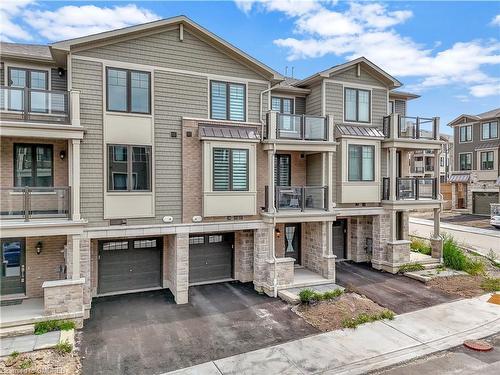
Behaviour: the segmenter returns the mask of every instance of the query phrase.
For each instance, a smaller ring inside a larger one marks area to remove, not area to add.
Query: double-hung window
[[[248,149],[213,148],[213,191],[249,191],[249,182]]]
[[[288,98],[278,97],[273,96],[271,99],[272,106],[271,107],[272,110],[283,114],[293,114],[294,112],[294,101],[292,98]]]
[[[151,113],[151,94],[150,90],[151,76],[149,72],[146,72],[107,67],[107,111],[149,114]]]
[[[460,170],[464,171],[467,170],[472,170],[472,153],[464,153],[459,155],[459,166]]]
[[[463,126],[459,128],[459,142],[463,143],[464,142],[468,142],[472,141],[472,125],[466,125],[468,126]]]
[[[498,138],[498,122],[493,122],[481,123],[481,139],[483,140],[494,139]]]
[[[349,88],[344,88],[344,117],[345,121],[356,122],[370,123],[371,101],[371,92],[368,90]]]
[[[26,109],[30,112],[44,113],[48,112],[48,94],[44,91],[48,90],[48,71],[19,68],[12,67],[8,69],[8,86],[19,89],[12,89],[8,97],[8,109],[14,111],[22,111]],[[24,97],[24,88],[30,88],[29,98]],[[24,103],[27,98],[28,103]],[[28,109],[24,107],[28,105]]]
[[[481,166],[481,170],[493,170],[494,168],[494,152],[492,151],[487,151],[485,152],[481,152],[480,154]]]
[[[151,191],[151,146],[114,145],[108,145],[108,191]]]
[[[374,181],[375,160],[374,159],[375,147],[370,145],[348,145],[348,181]]]
[[[21,187],[27,186],[31,187],[49,187],[53,186],[53,145],[37,144],[14,144],[14,187]]]
[[[246,87],[244,84],[215,81],[210,81],[210,102],[211,100],[210,109],[211,119],[221,120],[244,121],[246,120]]]

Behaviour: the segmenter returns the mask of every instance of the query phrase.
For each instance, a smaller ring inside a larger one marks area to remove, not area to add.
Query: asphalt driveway
[[[84,374],[157,374],[297,339],[319,332],[291,311],[289,306],[280,300],[257,294],[253,289],[253,284],[243,284],[236,282],[190,287],[190,303],[185,305],[175,305],[170,291],[158,291],[99,298],[93,301],[90,319],[86,321],[83,329],[79,335],[80,347]]]
[[[364,295],[378,304],[391,310],[398,314],[406,313],[435,305],[452,301],[458,298],[442,292],[434,290],[428,287],[423,283],[401,275],[394,275],[373,269],[369,264],[362,263],[340,262],[336,262],[336,283],[342,286]]]

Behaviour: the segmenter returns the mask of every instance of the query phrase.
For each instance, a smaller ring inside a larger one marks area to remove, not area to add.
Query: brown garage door
[[[220,234],[198,235],[191,235],[189,241],[189,283],[197,283],[210,282],[219,280],[230,279],[233,277],[233,255],[234,233],[218,233]]]
[[[161,286],[162,254],[162,238],[139,238],[135,239],[128,239],[109,241],[99,241],[98,288],[98,294],[128,291],[152,288]]]
[[[484,215],[490,216],[490,203],[498,203],[498,193],[494,192],[473,192],[473,214]]]

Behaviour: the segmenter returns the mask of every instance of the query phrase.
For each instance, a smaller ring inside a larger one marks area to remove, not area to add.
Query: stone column
[[[72,279],[76,280],[80,279],[80,235],[67,235],[66,256],[67,279]]]
[[[177,304],[183,304],[188,303],[189,275],[189,233],[178,233],[169,237],[167,251],[169,273],[168,271],[168,279],[169,288],[174,296],[175,300]]]
[[[254,286],[257,291],[261,291],[267,278],[268,268],[268,261],[270,258],[270,242],[272,237],[274,239],[273,227],[270,225],[254,230],[254,247],[253,258],[254,262],[253,269],[253,274]]]
[[[235,232],[235,245],[234,254],[235,272],[234,278],[242,282],[249,282],[253,280],[253,266],[254,236],[253,231],[249,230],[244,231],[239,231]]]
[[[442,264],[443,260],[443,241],[442,237],[440,233],[440,214],[441,208],[434,208],[434,231],[433,235],[430,240],[431,248],[431,256],[434,258],[439,259]]]
[[[80,238],[79,263],[80,261],[80,277],[84,278],[83,293],[83,300],[85,312],[85,318],[90,318],[91,296],[91,240],[86,238],[84,239]],[[72,280],[78,279],[74,274]]]

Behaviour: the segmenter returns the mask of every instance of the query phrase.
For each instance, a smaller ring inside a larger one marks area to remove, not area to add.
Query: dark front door
[[[290,224],[285,224],[285,233],[284,237],[285,245],[285,257],[290,257],[295,259],[295,264],[300,264],[301,260],[300,258],[301,236],[301,223],[292,223]]]
[[[233,261],[234,233],[218,233],[220,234],[196,235],[191,235],[189,241],[189,283],[209,283],[233,278]]]
[[[161,270],[162,272],[162,255],[163,243],[161,238],[138,238],[134,239],[128,239],[99,242],[98,287],[99,294],[108,293],[129,291],[161,287],[162,283]]]
[[[1,256],[2,262],[0,295],[21,294],[25,292],[25,243],[24,239],[16,238],[1,239]]]
[[[333,254],[337,256],[336,260],[346,259],[346,248],[347,226],[347,219],[339,219],[333,223],[332,232],[332,237]]]

